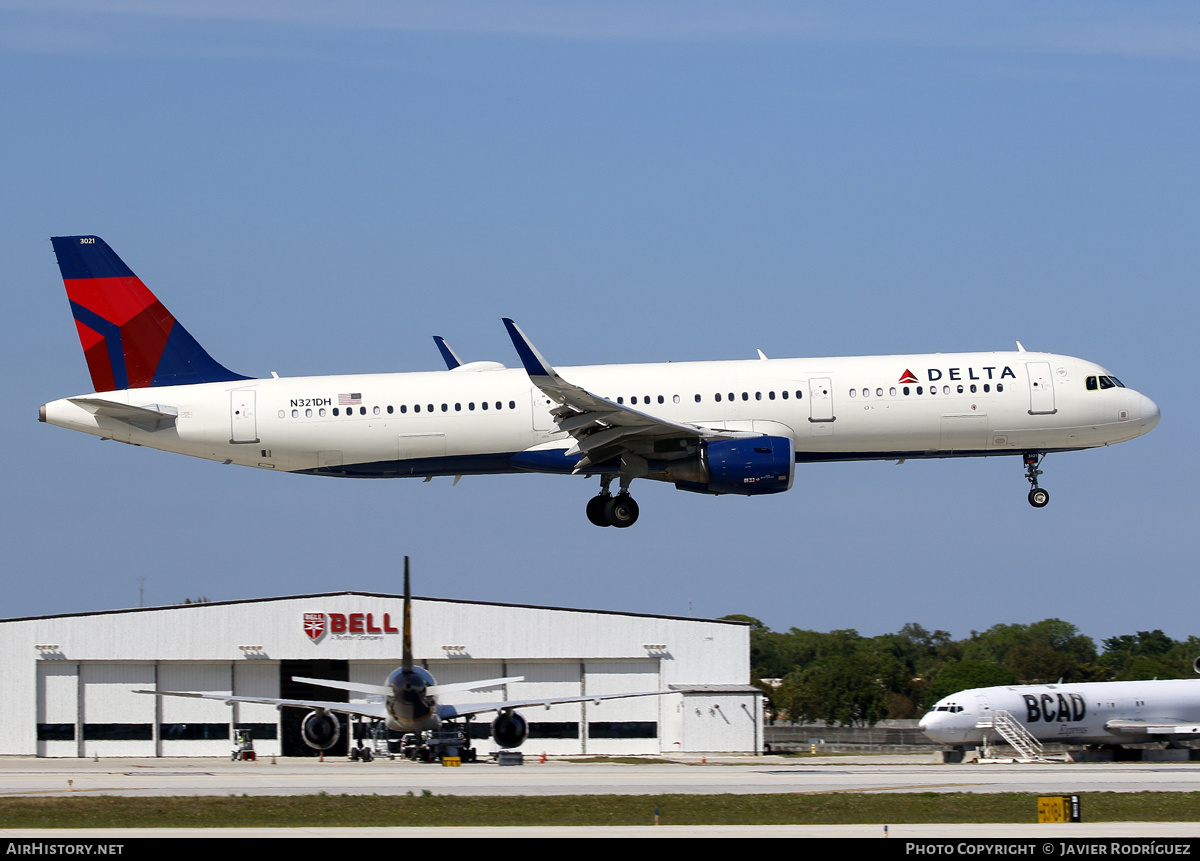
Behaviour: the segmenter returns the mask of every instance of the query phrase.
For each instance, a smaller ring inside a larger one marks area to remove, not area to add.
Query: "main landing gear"
[[[639,514],[639,507],[629,493],[628,488],[631,478],[622,477],[619,491],[614,497],[608,489],[613,476],[602,476],[601,481],[601,492],[587,503],[586,512],[588,520],[594,525],[602,527],[612,526],[620,528],[629,527],[637,521]]]
[[[1044,473],[1038,468],[1045,455],[1035,452],[1028,452],[1023,455],[1026,472],[1026,477],[1031,486],[1028,496],[1029,504],[1036,508],[1042,508],[1046,506],[1049,500],[1049,493],[1038,486],[1038,477]]]

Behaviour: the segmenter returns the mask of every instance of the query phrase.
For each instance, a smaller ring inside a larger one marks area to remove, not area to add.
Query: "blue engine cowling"
[[[317,710],[308,713],[303,720],[301,726],[301,732],[302,738],[306,745],[317,750],[326,750],[334,746],[340,738],[341,724],[337,716],[329,711]]]
[[[500,713],[491,724],[491,731],[494,741],[502,748],[512,748],[521,745],[528,736],[528,724],[522,716],[514,712],[509,711]]]
[[[794,479],[795,463],[794,443],[789,437],[764,436],[751,438],[709,442],[705,444],[700,457],[699,480],[675,480],[675,488],[692,492],[716,494],[760,495],[782,492],[791,488]]]

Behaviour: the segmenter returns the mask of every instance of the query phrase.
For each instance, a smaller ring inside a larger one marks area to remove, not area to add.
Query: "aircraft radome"
[[[510,370],[495,362],[463,362],[437,337],[448,371],[256,379],[232,372],[213,359],[105,243],[95,235],[52,238],[95,392],[52,401],[39,408],[41,421],[122,442],[260,469],[356,478],[456,476],[529,472],[598,476],[601,491],[586,504],[587,519],[599,526],[630,527],[640,512],[628,489],[635,478],[671,482],[679,489],[704,494],[760,495],[791,489],[797,463],[1009,455],[1022,457],[1031,505],[1041,508],[1050,498],[1038,481],[1045,454],[1104,446],[1132,439],[1153,429],[1161,416],[1156,404],[1093,362],[1044,352],[992,352],[827,358],[749,360],[553,368],[512,320],[503,320],[523,367]]]
[[[987,730],[977,726],[981,718],[987,718],[997,710],[1007,711],[1039,741],[1085,745],[1117,745],[1164,741],[1169,743],[1200,736],[1200,679],[1166,679],[1162,680],[1099,682],[1001,686],[964,690],[939,700],[920,721],[920,729],[935,742],[956,746],[980,744]]]
[[[389,730],[404,733],[426,733],[445,728],[448,723],[467,720],[478,714],[497,713],[491,724],[491,736],[498,746],[505,749],[519,747],[528,737],[528,723],[516,710],[536,706],[547,708],[556,704],[579,703],[683,693],[683,689],[490,702],[455,705],[440,701],[444,695],[461,691],[489,689],[524,680],[521,676],[487,679],[471,682],[439,685],[429,671],[415,664],[412,647],[412,622],[409,559],[405,557],[404,594],[401,666],[388,675],[385,685],[376,685],[297,677],[292,680],[366,696],[371,700],[361,703],[283,699],[225,694],[152,690],[136,690],[142,694],[212,699],[228,704],[244,702],[310,710],[301,723],[301,738],[310,748],[323,751],[333,747],[341,737],[341,721],[333,715],[341,714],[384,722]],[[358,753],[363,750],[361,738]]]

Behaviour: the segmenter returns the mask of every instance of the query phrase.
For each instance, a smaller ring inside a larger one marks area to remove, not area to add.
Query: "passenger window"
[[[785,390],[781,392],[781,395],[783,399],[788,399],[789,395],[788,391]]]
[[[986,393],[990,391],[990,385],[988,384],[984,384],[983,389],[984,392]]]
[[[373,406],[373,413],[374,415],[378,415],[382,412],[381,411],[379,406],[375,406],[374,408]]]
[[[321,418],[326,416],[326,411],[323,407],[318,410],[318,414]]]
[[[407,405],[401,405],[400,410],[401,413],[403,414],[407,413]]]
[[[769,400],[775,400],[776,395],[774,391],[769,391],[768,396]]]
[[[389,415],[393,414],[394,410],[392,405],[388,405],[387,408],[387,412]]]
[[[882,387],[880,387],[876,389],[876,396],[878,397],[882,397],[883,395],[883,391]],[[894,395],[894,390],[893,393]]]
[[[720,393],[716,393],[714,397],[716,402],[721,402],[722,398],[722,396]]]
[[[509,404],[509,409],[511,410],[515,410],[516,406],[515,401],[510,401]]]
[[[454,407],[456,412],[461,412],[462,407],[460,403],[455,403],[455,407]]]
[[[743,391],[742,396],[742,400],[744,401],[748,401],[748,393]]]
[[[762,399],[762,393],[760,392],[756,392],[755,396],[756,400],[761,401]]]
[[[889,388],[889,395],[893,397],[897,395],[897,390],[894,386]]]
[[[360,415],[366,415],[366,408],[367,407],[363,406],[359,408]]]
[[[1001,383],[997,383],[996,390],[998,392],[1003,392],[1003,384]]]
[[[298,418],[299,414],[299,412],[297,409],[293,409],[291,413],[293,418]]]
[[[971,384],[970,388],[970,392],[972,393],[976,393],[977,391],[977,387],[975,384]]]
[[[285,417],[285,411],[283,410],[279,410],[278,413],[278,418],[282,418],[281,419]]]
[[[700,403],[702,399],[700,394],[695,394],[694,399],[696,403]]]

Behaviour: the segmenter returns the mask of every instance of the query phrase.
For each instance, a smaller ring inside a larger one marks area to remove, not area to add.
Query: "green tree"
[[[849,655],[832,655],[803,670],[790,674],[780,687],[776,700],[777,705],[797,721],[823,721],[829,725],[871,725],[889,715],[889,698],[902,684],[905,674],[903,666],[890,656],[861,652]]]

